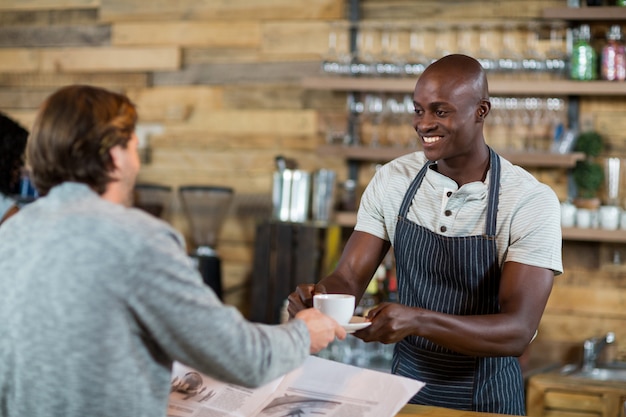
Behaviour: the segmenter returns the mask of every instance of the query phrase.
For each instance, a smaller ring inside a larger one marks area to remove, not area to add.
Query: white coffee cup
[[[579,208],[576,212],[576,223],[577,227],[582,228],[588,228],[592,227],[592,211],[588,209]]]
[[[574,227],[576,220],[576,212],[577,210],[575,205],[571,203],[567,202],[563,202],[561,205],[561,225],[564,227]]]
[[[342,325],[348,324],[354,313],[355,307],[355,299],[354,295],[346,294],[315,294],[313,298],[313,303],[314,307],[335,320]]]
[[[601,206],[599,210],[600,224],[601,228],[607,230],[617,230],[619,226],[620,220],[620,207],[607,205],[605,206]]]

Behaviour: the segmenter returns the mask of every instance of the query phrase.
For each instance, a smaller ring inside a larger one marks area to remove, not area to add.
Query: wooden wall
[[[298,84],[301,77],[318,75],[320,59],[326,50],[330,21],[347,18],[345,1],[331,0],[171,0],[154,2],[139,0],[0,0],[0,108],[29,127],[40,102],[57,88],[72,83],[90,83],[126,93],[139,105],[141,125],[156,132],[148,138],[150,160],[143,165],[139,180],[177,187],[182,184],[208,184],[234,187],[237,195],[234,207],[224,226],[218,248],[223,260],[226,301],[246,312],[253,255],[254,226],[267,212],[275,156],[281,154],[298,161],[302,169],[330,168],[336,170],[341,181],[348,173],[341,158],[319,158],[314,151],[324,140],[324,124],[328,113],[345,114],[345,97],[339,93],[305,90]],[[626,274],[621,266],[612,263],[616,249],[626,261],[625,245],[565,242],[564,248],[566,273],[558,278],[532,353],[559,359],[571,356],[584,338],[614,329],[619,340],[626,348]],[[438,0],[363,0],[360,17],[369,20],[424,22],[528,20],[539,16],[543,7],[565,6],[565,0],[442,1]],[[610,139],[610,152],[622,155],[625,151],[622,115],[626,107],[626,99],[585,99],[580,106],[595,126]],[[534,170],[535,175],[553,186],[561,198],[567,197],[565,174],[561,170]],[[171,222],[187,235],[189,230],[174,199]],[[373,171],[373,165],[362,171],[361,182],[365,184]]]

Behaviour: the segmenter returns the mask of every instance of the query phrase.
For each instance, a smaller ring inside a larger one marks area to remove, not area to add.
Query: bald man
[[[393,247],[398,281],[398,303],[382,303],[368,313],[373,325],[354,334],[362,340],[396,344],[392,365],[392,373],[425,381],[427,385],[410,402],[465,410],[518,415],[525,414],[524,387],[518,357],[523,353],[536,331],[552,287],[554,276],[562,273],[560,213],[558,198],[552,190],[521,168],[500,157],[486,143],[482,128],[490,110],[487,78],[479,62],[465,55],[448,55],[431,64],[417,81],[413,96],[415,111],[413,122],[422,150],[397,158],[379,169],[363,194],[354,231],[349,239],[337,268],[315,286],[301,285],[290,296],[290,315],[310,306],[312,293],[321,292],[346,292],[361,297],[376,269],[389,249]]]

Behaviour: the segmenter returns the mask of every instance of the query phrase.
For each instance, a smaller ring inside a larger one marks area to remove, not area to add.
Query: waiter
[[[479,61],[464,55],[448,55],[431,64],[417,81],[413,97],[415,108],[413,123],[423,150],[397,158],[379,169],[363,194],[354,231],[347,243],[337,268],[315,286],[302,284],[290,296],[290,315],[309,305],[314,292],[345,292],[361,297],[375,271],[391,246],[394,250],[399,296],[399,303],[382,303],[368,313],[373,325],[355,333],[362,340],[396,344],[392,366],[392,373],[424,381],[427,385],[409,402],[473,411],[519,415],[525,414],[524,388],[518,357],[523,353],[537,329],[552,287],[554,276],[562,272],[560,214],[559,202],[554,192],[527,172],[499,156],[487,146],[483,132],[484,121],[490,110],[487,79]]]

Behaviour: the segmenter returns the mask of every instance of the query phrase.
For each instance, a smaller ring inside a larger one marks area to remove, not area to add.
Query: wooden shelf
[[[571,21],[613,21],[626,20],[626,7],[615,6],[613,7],[598,6],[596,7],[590,7],[570,8],[566,7],[560,8],[548,8],[543,10],[542,17],[546,19],[561,19]]]
[[[324,145],[317,149],[318,156],[326,156],[341,157],[348,160],[370,162],[386,162],[398,157],[416,151],[412,149],[385,147],[375,148],[358,146]],[[529,167],[548,167],[569,168],[574,166],[578,160],[584,159],[584,154],[580,153],[556,154],[551,153],[529,152],[515,152],[497,151],[500,155],[514,164]]]
[[[626,230],[607,230],[591,228],[563,228],[562,230],[563,240],[586,241],[595,241],[611,243],[626,243]]]
[[[614,230],[616,231],[590,228],[562,228],[562,236],[563,240],[580,241],[586,241],[612,243],[626,243],[626,230]],[[354,227],[356,224],[357,216],[356,212],[344,212],[340,211],[335,213],[334,223],[343,227]]]
[[[552,80],[501,80],[497,79],[489,79],[489,90],[491,95],[511,95],[562,96],[581,95],[614,96],[626,95],[626,82],[594,81]],[[412,93],[415,86],[416,78],[394,78],[321,76],[304,78],[301,82],[302,86],[309,89],[342,91],[347,92],[379,92],[402,93]]]

